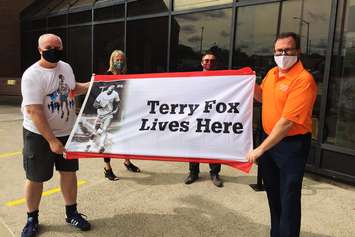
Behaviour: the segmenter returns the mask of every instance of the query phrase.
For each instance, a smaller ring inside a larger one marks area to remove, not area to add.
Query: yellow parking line
[[[14,152],[10,152],[4,153],[0,153],[0,159],[3,158],[15,157],[16,156],[22,154],[22,151],[18,151]]]
[[[6,206],[10,207],[20,205],[25,203],[25,198],[15,200],[6,202],[5,205]],[[42,192],[42,196],[47,196],[60,192],[60,188],[54,188],[47,191]],[[86,183],[88,183],[84,180],[79,180],[77,183],[78,187]]]

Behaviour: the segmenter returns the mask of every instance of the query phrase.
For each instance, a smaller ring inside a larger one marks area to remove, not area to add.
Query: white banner
[[[255,79],[255,75],[250,69],[233,70],[206,72],[149,74],[133,75],[96,76],[91,86],[73,130],[66,145],[67,158],[101,157],[140,158],[172,160],[187,161],[195,160],[203,162],[217,162],[221,163],[238,162],[247,162],[246,155],[252,148],[252,129],[253,95]]]

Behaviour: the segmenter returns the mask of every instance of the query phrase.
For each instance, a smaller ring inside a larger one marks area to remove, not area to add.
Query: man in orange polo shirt
[[[271,237],[294,237],[299,236],[301,219],[301,192],[304,170],[311,143],[312,115],[313,106],[316,98],[317,87],[312,75],[304,68],[300,60],[301,49],[300,48],[300,39],[298,35],[291,32],[280,34],[275,41],[274,50],[274,57],[277,67],[272,68],[268,73],[262,82],[261,86],[255,85],[255,99],[262,103],[262,123],[265,134],[265,138],[261,145],[250,152],[247,157],[250,162],[254,162],[258,159],[259,166],[267,193],[271,217],[271,229],[270,233]]]

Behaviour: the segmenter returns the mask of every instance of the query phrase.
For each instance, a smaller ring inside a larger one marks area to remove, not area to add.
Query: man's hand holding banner
[[[70,159],[77,158],[101,157],[160,160],[227,164],[247,172],[252,168],[245,158],[247,154],[253,148],[252,131],[253,96],[255,80],[255,74],[249,67],[239,70],[212,71],[204,72],[172,73],[126,75],[95,75],[74,128],[66,145],[66,157]]]

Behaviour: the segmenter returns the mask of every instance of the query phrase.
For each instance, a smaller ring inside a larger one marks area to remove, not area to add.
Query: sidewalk
[[[4,222],[0,219],[0,236],[3,237],[13,237],[14,235],[8,228]]]
[[[201,164],[201,179],[192,185],[184,185],[183,181],[188,171],[187,164],[183,163],[148,161],[134,161],[144,172],[136,174],[127,172],[123,165],[123,160],[116,159],[112,160],[112,165],[120,180],[116,182],[107,181],[103,176],[103,159],[81,159],[79,175],[79,210],[87,215],[93,226],[92,230],[85,233],[74,230],[65,223],[63,200],[60,192],[54,190],[59,187],[58,175],[44,185],[44,191],[50,191],[42,198],[40,210],[41,236],[61,237],[65,236],[81,236],[168,237],[261,237],[269,235],[269,212],[265,192],[254,192],[248,185],[255,182],[257,167],[253,167],[251,174],[244,174],[239,171],[226,166],[222,166],[221,177],[225,182],[224,188],[216,188],[208,177],[208,165]],[[355,187],[333,182],[311,175],[306,175],[304,180],[302,202],[302,218],[301,237],[355,237]],[[11,206],[6,204],[23,198],[23,184],[25,180],[21,157],[22,135],[21,117],[19,106],[14,103],[10,107],[0,100],[0,139],[2,143],[0,150],[0,181],[1,185],[0,208],[0,237],[19,236],[25,221],[26,208],[22,200]]]

